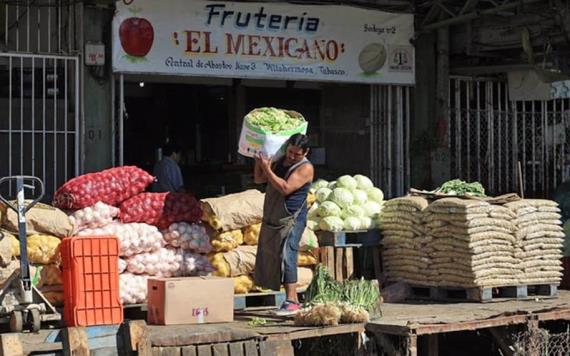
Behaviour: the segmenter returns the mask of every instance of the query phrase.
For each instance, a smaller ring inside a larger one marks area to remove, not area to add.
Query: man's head
[[[309,151],[309,140],[308,136],[301,134],[295,134],[289,138],[286,148],[285,157],[285,164],[290,165],[295,164],[301,161],[305,158]]]
[[[181,147],[176,144],[170,143],[163,146],[162,151],[163,155],[169,157],[178,163],[180,161],[181,155]]]

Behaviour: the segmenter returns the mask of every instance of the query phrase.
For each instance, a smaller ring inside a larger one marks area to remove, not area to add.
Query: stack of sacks
[[[391,281],[404,281],[419,285],[432,285],[435,281],[435,276],[430,267],[430,254],[434,251],[430,244],[432,239],[425,234],[425,227],[423,221],[423,212],[428,206],[428,201],[420,197],[403,197],[390,200],[386,202],[380,216],[384,250],[383,257],[387,278]]]
[[[53,306],[61,307],[64,302],[64,294],[63,287],[62,272],[58,264],[48,264],[46,265],[32,265],[30,271],[32,283],[44,296]]]
[[[234,278],[235,294],[241,294],[249,292],[255,289],[251,275],[253,272],[255,265],[257,250],[257,246],[243,245],[226,252],[214,252],[209,255],[209,260],[213,268],[213,275],[221,277],[229,277]]]
[[[60,239],[53,236],[35,234],[27,237],[28,245],[28,260],[30,264],[30,272],[32,283],[35,286],[42,292],[50,303],[55,306],[61,306],[63,301],[63,289],[61,276],[59,251]],[[2,285],[14,272],[20,268],[20,248],[18,239],[12,234],[4,230],[0,230],[0,285]]]
[[[306,287],[312,279],[313,271],[314,266],[318,263],[318,261],[314,254],[316,250],[319,246],[317,237],[313,231],[307,227],[304,232],[299,244],[298,267],[298,287],[301,288]],[[245,245],[255,246],[258,244],[259,236],[261,228],[261,224],[255,224],[242,229],[243,235],[243,241]],[[250,275],[249,278],[234,279],[236,287],[236,293],[245,289],[244,286],[249,285],[247,281],[252,280]],[[252,284],[250,291],[255,289]]]
[[[119,269],[120,277],[121,299],[124,304],[141,303],[146,302],[146,280],[150,277],[163,277],[205,275],[213,271],[205,254],[209,252],[211,248],[209,238],[203,226],[184,222],[177,222],[170,225],[162,232],[155,226],[144,223],[123,223],[118,220],[121,209],[99,202],[94,205],[73,212],[70,216],[70,220],[74,223],[77,236],[115,236],[119,239],[120,252]]]
[[[492,205],[487,202],[454,198],[444,198],[434,202],[426,210],[424,218],[426,224],[428,237],[433,238],[431,245],[433,249],[430,270],[437,273],[434,285],[449,287],[487,287],[516,285],[518,281],[517,277],[516,262],[514,255],[514,229],[513,220],[515,216],[508,208]]]
[[[562,250],[565,235],[563,231],[560,212],[556,202],[547,200],[533,200],[529,199],[510,203],[504,205],[517,216],[513,221],[516,227],[515,234],[516,238],[514,255],[518,262],[518,268],[520,269],[519,280],[521,284],[555,284],[560,283],[563,267],[561,266]]]
[[[225,232],[244,228],[248,226],[261,223],[263,212],[264,194],[256,190],[248,190],[240,193],[232,194],[217,198],[211,198],[202,200],[202,208],[203,212],[202,221],[211,226],[214,231],[221,232]]]
[[[73,225],[69,220],[66,213],[50,205],[38,203],[26,213],[26,223],[28,260],[31,265],[32,282],[45,296],[50,303],[55,306],[61,306],[64,298],[61,276],[59,247],[61,238],[71,235],[74,229]],[[0,204],[0,221],[2,229],[2,239],[10,246],[8,254],[1,258],[0,265],[3,270],[0,279],[8,278],[15,270],[19,269],[20,246],[18,238],[18,217],[16,212]]]
[[[213,275],[234,279],[234,290],[236,294],[243,294],[256,290],[253,281],[252,275],[255,264],[259,235],[263,211],[264,194],[256,190],[248,190],[240,193],[232,194],[217,198],[203,199],[202,204],[203,214],[202,221],[208,225],[207,230],[212,248],[211,252],[208,256],[213,269]]]
[[[235,249],[244,243],[244,240],[242,230],[238,229],[225,232],[217,232],[209,231],[210,238],[210,242],[212,247],[212,251],[217,252],[227,252]]]

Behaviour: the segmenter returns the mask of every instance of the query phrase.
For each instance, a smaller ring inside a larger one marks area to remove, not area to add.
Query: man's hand
[[[259,164],[263,171],[263,172],[268,173],[266,172],[271,171],[271,166],[272,162],[271,158],[265,158],[260,152],[255,158],[256,160]]]

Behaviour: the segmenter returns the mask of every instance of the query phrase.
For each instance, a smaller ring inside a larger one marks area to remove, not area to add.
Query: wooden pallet
[[[488,302],[509,300],[519,300],[539,298],[553,298],[557,296],[558,292],[558,284],[546,284],[542,285],[524,285],[497,287],[479,288],[438,287],[415,286],[415,285],[410,286],[410,299],[426,299],[438,301],[455,301],[478,302]]]

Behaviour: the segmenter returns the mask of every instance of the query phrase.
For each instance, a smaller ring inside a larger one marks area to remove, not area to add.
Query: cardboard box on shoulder
[[[193,324],[229,322],[233,321],[234,293],[233,278],[207,277],[158,278],[148,279],[148,323],[158,325]]]

